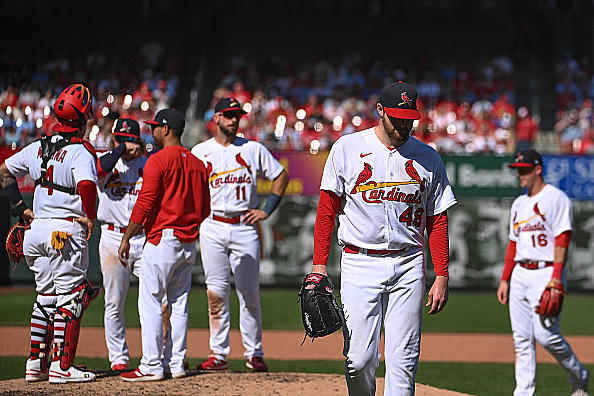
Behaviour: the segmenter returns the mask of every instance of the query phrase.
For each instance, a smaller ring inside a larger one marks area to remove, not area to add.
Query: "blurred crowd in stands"
[[[381,87],[386,83],[403,80],[417,85],[422,119],[415,125],[414,136],[447,155],[511,155],[520,150],[533,146],[540,131],[538,115],[532,115],[526,106],[517,106],[513,76],[513,62],[502,55],[491,59],[477,59],[476,63],[462,65],[434,63],[422,58],[409,68],[401,68],[382,61],[367,61],[355,55],[343,57],[336,61],[326,59],[300,63],[276,61],[250,62],[240,57],[232,58],[228,69],[222,74],[218,88],[214,91],[211,107],[221,97],[231,95],[240,100],[248,114],[241,122],[241,131],[247,138],[260,141],[271,148],[291,150],[327,150],[339,136],[374,126],[378,120],[375,107]],[[557,90],[558,98],[564,96],[564,102],[559,101],[559,144],[563,152],[594,152],[591,145],[592,125],[591,111],[594,86],[591,69],[573,62],[559,65],[560,81]],[[565,99],[566,91],[560,88],[569,75],[573,81],[571,95]],[[203,115],[209,131],[213,135],[212,112],[211,108]]]
[[[555,95],[558,107],[554,129],[558,144],[564,152],[594,154],[594,130],[593,111],[594,89],[594,74],[591,63],[585,59],[580,62],[567,55],[564,60],[556,64],[556,78]]]
[[[141,121],[153,119],[156,112],[162,108],[169,106],[178,93],[180,81],[179,72],[181,64],[177,59],[162,58],[163,48],[159,43],[148,42],[135,53],[130,52],[123,55],[95,53],[84,58],[75,60],[60,56],[50,59],[30,60],[31,54],[26,52],[27,59],[19,59],[18,54],[5,54],[3,59],[11,59],[0,74],[0,146],[22,147],[45,133],[49,133],[55,121],[53,114],[53,104],[58,94],[71,83],[81,82],[89,87],[93,96],[93,119],[88,125],[87,137],[99,152],[109,149],[112,125],[118,117],[134,118],[140,122],[142,139],[148,144],[153,143],[150,128]]]
[[[516,104],[516,93],[513,80],[514,64],[509,58],[502,56],[485,59],[478,57],[475,63],[462,65],[436,62],[421,58],[406,67],[383,61],[371,61],[354,54],[347,56],[298,62],[275,60],[256,62],[238,56],[231,59],[228,68],[220,73],[209,108],[204,115],[205,130],[204,139],[214,134],[212,115],[214,104],[223,96],[236,96],[248,113],[240,122],[240,131],[246,138],[260,141],[271,149],[317,151],[328,150],[339,136],[368,128],[378,123],[375,107],[381,87],[388,82],[403,80],[418,86],[421,120],[415,124],[414,136],[447,155],[512,155],[518,150],[533,146],[540,131],[538,114],[532,115],[527,107]],[[32,62],[12,56],[7,70],[0,73],[0,146],[22,147],[52,128],[52,103],[63,88],[73,82],[85,82],[93,92],[95,120],[89,127],[88,137],[99,151],[108,150],[113,121],[119,117],[129,117],[140,121],[144,142],[152,143],[150,129],[141,121],[152,119],[156,111],[168,106],[179,93],[181,60],[162,57],[163,49],[158,43],[148,43],[135,54],[119,55],[98,53],[77,61],[62,57]],[[594,134],[591,103],[594,98],[594,78],[590,64],[568,58],[558,63],[555,93],[558,107],[554,129],[560,151],[568,153],[594,153]]]

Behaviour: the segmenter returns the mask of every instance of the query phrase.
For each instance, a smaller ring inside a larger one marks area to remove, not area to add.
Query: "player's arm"
[[[125,267],[129,254],[130,245],[129,240],[140,231],[148,216],[155,208],[159,199],[162,195],[163,191],[162,179],[161,175],[162,171],[161,165],[155,157],[150,157],[144,168],[143,182],[142,187],[134,207],[127,227],[118,250],[118,255],[121,262]]]
[[[504,267],[502,275],[497,291],[497,299],[502,305],[506,305],[508,303],[509,291],[509,283],[513,270],[515,266],[516,242],[510,240],[506,250]]]
[[[140,144],[139,143],[124,141],[126,142],[120,143],[116,142],[117,146],[112,150],[105,154],[97,158],[97,170],[99,178],[103,178],[112,171],[120,157],[125,153],[129,154],[135,158],[139,157],[142,153]]]
[[[270,194],[263,209],[250,209],[244,217],[243,219],[244,223],[250,225],[269,217],[278,206],[289,182],[289,177],[285,169],[273,180]]]
[[[0,186],[2,190],[2,194],[7,198],[12,205],[11,214],[14,216],[21,216],[24,220],[29,221],[33,220],[34,216],[32,210],[27,207],[20,192],[16,178],[10,171],[4,162],[0,166]]]
[[[567,254],[572,232],[568,230],[555,237],[554,260],[552,278],[553,279],[561,280],[563,271],[567,258]]]
[[[449,254],[448,224],[447,217],[447,210],[434,216],[427,216],[427,226],[426,226],[429,242],[429,246],[436,276],[435,280],[428,294],[428,300],[425,306],[430,306],[429,315],[440,312],[445,306],[448,300]]]
[[[314,247],[312,272],[327,275],[326,266],[330,251],[332,234],[335,227],[335,219],[338,213],[340,205],[340,196],[331,191],[321,190],[317,211],[314,229]]]

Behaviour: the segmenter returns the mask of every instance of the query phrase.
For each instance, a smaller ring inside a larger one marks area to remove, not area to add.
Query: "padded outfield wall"
[[[493,288],[498,282],[503,266],[508,237],[509,211],[514,198],[521,193],[515,172],[506,166],[514,159],[510,157],[469,157],[444,157],[448,175],[459,203],[448,211],[451,258],[450,264],[451,286],[462,288]],[[299,285],[302,277],[310,268],[313,255],[313,234],[321,175],[328,153],[274,152],[275,156],[282,162],[291,177],[286,196],[279,207],[270,218],[260,224],[262,247],[261,280],[263,285]],[[574,231],[568,259],[568,277],[571,289],[594,289],[594,156],[545,156],[545,180],[563,189],[572,198],[574,215]],[[97,226],[96,232],[91,240],[91,250],[89,277],[92,282],[100,282],[101,278],[97,249],[100,230]],[[339,272],[340,249],[333,235],[334,242],[329,259],[329,273],[338,282]],[[29,283],[33,281],[32,273],[22,264],[9,273],[13,283]],[[204,280],[201,262],[198,258],[193,275],[195,284],[203,284]],[[24,178],[20,183],[28,202],[32,199],[32,182]],[[270,182],[260,181],[259,188],[263,203],[270,187]],[[427,269],[428,278],[434,277],[430,260]]]

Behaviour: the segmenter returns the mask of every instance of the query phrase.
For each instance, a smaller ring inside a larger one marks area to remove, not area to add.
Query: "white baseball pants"
[[[31,222],[31,228],[25,232],[23,250],[27,264],[34,274],[36,283],[36,291],[41,294],[55,294],[65,295],[69,293],[86,279],[86,273],[89,265],[88,246],[86,239],[86,231],[82,225],[73,221],[58,219],[36,218]],[[66,240],[62,249],[58,250],[51,246],[52,235],[53,231],[62,231],[72,234]],[[59,296],[56,304],[61,305],[71,298],[66,296]]]
[[[208,293],[215,293],[221,300],[220,309],[215,313],[209,303],[209,316],[210,338],[209,343],[211,354],[220,359],[226,359],[230,351],[229,333],[230,325],[229,298],[232,272],[239,301],[240,313],[240,330],[246,358],[263,356],[261,312],[259,289],[259,275],[260,245],[258,233],[256,227],[243,224],[228,224],[208,218],[200,226],[200,248],[207,289]]]
[[[515,368],[516,386],[514,392],[514,396],[531,396],[535,394],[536,357],[535,342],[543,346],[559,363],[567,373],[568,382],[575,388],[587,383],[588,372],[579,361],[566,341],[560,333],[559,327],[561,315],[556,318],[543,320],[535,311],[546,284],[550,281],[553,269],[552,267],[531,270],[516,265],[512,274],[510,287],[509,310],[516,356]]]
[[[172,342],[170,346],[171,350],[165,354],[170,357],[169,367],[172,373],[182,372],[187,348],[188,302],[187,300],[191,285],[192,268],[196,257],[196,247],[195,242],[185,243],[178,240],[173,234],[173,229],[163,229],[162,238],[157,246],[147,241],[142,254],[142,268],[139,279],[139,299],[138,304],[141,326],[143,355],[141,361],[140,370],[144,373],[160,375],[164,370],[162,358],[163,348],[163,320],[162,305],[166,300],[169,304],[170,313],[169,320],[169,326]]]
[[[108,230],[108,225],[104,224],[101,227],[101,236],[99,244],[99,253],[104,291],[104,304],[105,308],[104,319],[105,337],[111,366],[118,364],[129,364],[129,353],[126,341],[126,333],[124,307],[132,274],[138,277],[141,265],[141,256],[145,240],[144,235],[135,236],[130,241],[130,249],[128,262],[126,266],[122,265],[117,254],[123,234],[121,232]]]
[[[341,268],[341,298],[346,320],[346,330],[351,337],[345,346],[346,368],[346,379],[350,396],[375,395],[376,388],[375,371],[379,363],[379,347],[382,323],[384,327],[385,343],[385,361],[386,367],[384,395],[413,395],[415,391],[415,378],[420,352],[422,313],[425,285],[425,276],[423,250],[418,249],[397,254],[383,255],[371,255],[342,253]]]

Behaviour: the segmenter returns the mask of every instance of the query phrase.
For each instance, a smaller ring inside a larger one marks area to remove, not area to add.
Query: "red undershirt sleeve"
[[[130,221],[139,224],[143,224],[154,207],[161,192],[164,187],[162,184],[161,171],[160,166],[154,158],[151,159],[145,165],[143,173],[143,182],[142,187],[132,212],[130,219]]]
[[[326,190],[321,190],[314,229],[314,244],[313,265],[326,265],[329,255],[331,244],[331,239],[335,224],[335,219],[339,209],[340,203],[340,197],[334,193]]]
[[[81,198],[82,204],[87,218],[93,221],[96,217],[96,204],[97,188],[95,183],[89,180],[81,180],[77,185],[78,192]]]
[[[569,245],[572,232],[568,230],[555,237],[555,247],[563,247],[567,249]],[[553,267],[553,271],[552,278],[561,279],[563,270],[565,263],[563,262],[554,262]]]
[[[428,216],[426,227],[429,239],[429,246],[435,272],[437,276],[443,276],[448,277],[449,273],[448,269],[449,263],[449,244],[448,231],[447,210],[434,216]]]
[[[514,258],[516,253],[516,242],[510,240],[507,247],[505,255],[505,260],[504,267],[501,279],[503,281],[509,281],[511,277],[515,264]]]

